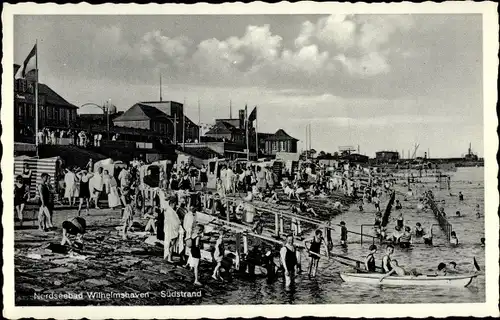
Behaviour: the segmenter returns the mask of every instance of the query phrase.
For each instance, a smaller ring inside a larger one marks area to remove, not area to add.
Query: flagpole
[[[200,104],[200,100],[198,97],[198,143],[201,143],[201,117]]]
[[[249,139],[248,124],[248,116],[247,105],[245,105],[245,123],[246,137],[247,155],[247,161],[250,161]]]
[[[258,122],[257,117],[258,113],[257,110],[257,106],[255,106],[256,115],[255,118],[256,123],[255,128],[256,142],[256,153],[257,161],[259,156],[259,152],[258,135]]]
[[[36,74],[35,81],[35,141],[36,153],[37,157],[39,156],[38,143],[38,138],[37,133],[38,135],[39,120],[39,116],[38,103],[39,105],[38,98],[38,84],[39,80],[38,73],[38,49],[37,38],[36,40],[36,45],[35,43],[36,48],[35,52],[36,56],[35,65],[35,70]]]
[[[185,110],[184,110],[186,106],[186,99],[184,96],[184,101],[183,110],[182,119],[183,131],[182,135],[183,141],[182,145],[183,151],[185,148]]]

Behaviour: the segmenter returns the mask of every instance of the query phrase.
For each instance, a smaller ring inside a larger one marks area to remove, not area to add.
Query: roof
[[[232,133],[238,128],[236,128],[229,123],[228,123],[224,121],[219,121],[221,122],[217,122],[210,130],[205,133],[205,135],[216,134],[227,134]]]
[[[172,103],[175,104],[183,105],[184,104],[174,101],[147,101],[143,102],[140,102],[140,104],[148,106],[155,108],[159,110],[168,116],[173,116],[172,113]]]
[[[279,129],[275,134],[265,139],[265,140],[276,141],[287,141],[291,140],[294,141],[298,141],[298,139],[292,137],[286,133],[283,129]]]
[[[179,152],[184,153],[188,155],[190,155],[196,158],[203,159],[208,159],[216,157],[222,158],[222,155],[207,147],[188,147],[183,150],[179,150]]]
[[[392,154],[400,153],[397,151],[377,151],[376,154],[379,153],[394,153]]]
[[[162,118],[168,118],[166,114],[157,108],[152,106],[141,103],[137,103],[131,107],[120,116],[113,120],[116,121],[131,121],[148,120]]]

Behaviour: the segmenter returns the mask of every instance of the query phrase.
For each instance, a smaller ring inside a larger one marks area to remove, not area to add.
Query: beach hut
[[[56,187],[56,178],[59,172],[61,171],[63,162],[60,157],[55,157],[39,159],[34,157],[19,156],[14,159],[14,170],[15,176],[22,174],[25,164],[27,164],[32,173],[31,183],[29,187],[31,195],[35,195],[38,196],[36,189],[38,184],[41,183],[41,177],[42,173],[47,173],[50,177],[49,183],[55,191]]]
[[[221,159],[218,158],[208,159],[208,165],[207,178],[208,176],[207,188],[211,189],[215,189],[216,188],[216,184],[217,178],[221,177],[220,176],[220,172],[223,165],[227,165],[227,160],[223,158]]]

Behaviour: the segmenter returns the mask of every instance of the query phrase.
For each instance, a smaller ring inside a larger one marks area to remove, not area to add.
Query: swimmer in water
[[[441,262],[440,264],[439,262],[437,273],[438,276],[446,276],[448,272],[447,267],[445,263]]]
[[[456,217],[461,217],[461,215],[460,211],[456,211]]]
[[[481,218],[481,216],[480,207],[478,203],[476,206],[476,214],[477,218]]]
[[[463,196],[462,192],[459,192],[459,196],[458,194],[459,198],[459,201],[463,201],[464,200],[464,196]]]
[[[452,231],[451,233],[450,244],[454,246],[457,246],[459,243],[457,236],[455,232],[456,231]]]
[[[481,244],[481,247],[485,247],[485,239],[483,236],[480,240]]]
[[[370,252],[367,256],[365,260],[365,267],[368,272],[376,272],[376,267],[374,254],[377,252],[377,246],[373,244],[369,247]]]

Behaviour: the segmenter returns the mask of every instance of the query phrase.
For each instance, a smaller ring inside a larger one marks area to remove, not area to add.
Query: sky
[[[14,62],[21,64],[38,38],[40,82],[47,84],[68,101],[78,106],[91,102],[101,104],[109,99],[120,110],[126,110],[139,101],[159,100],[159,79],[162,74],[163,100],[185,102],[185,112],[194,122],[198,122],[198,100],[201,124],[212,124],[216,118],[229,118],[231,103],[234,117],[247,104],[250,109],[258,105],[258,127],[260,132],[272,133],[281,128],[299,140],[299,150],[305,147],[306,125],[311,124],[312,148],[329,152],[338,151],[339,146],[353,146],[372,158],[378,150],[411,151],[418,144],[417,157],[429,151],[431,157],[457,157],[466,153],[470,141],[474,153],[483,156],[483,78],[482,19],[480,14],[452,14],[364,15],[235,15],[91,16],[66,15],[50,16],[16,16],[14,20]],[[83,107],[81,112],[97,112],[91,107]]]

